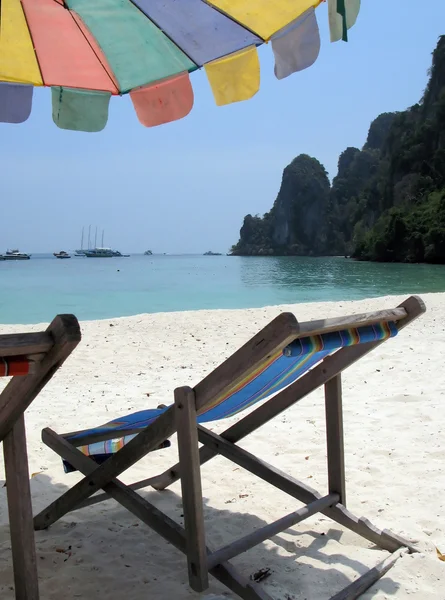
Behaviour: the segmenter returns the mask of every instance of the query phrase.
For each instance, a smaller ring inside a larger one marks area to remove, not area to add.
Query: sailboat
[[[111,248],[104,247],[104,229],[102,232],[102,243],[101,247],[97,247],[97,237],[98,231],[96,226],[94,241],[94,247],[92,246],[91,233],[91,224],[88,229],[88,244],[86,249],[83,248],[84,242],[84,227],[82,228],[81,245],[80,249],[75,250],[75,256],[81,257],[98,258],[125,257],[131,256],[127,254],[123,254],[120,252]]]
[[[73,254],[77,257],[81,257],[85,256],[85,250],[83,249],[84,231],[84,227],[82,227],[81,244],[81,249],[75,250],[75,254]]]
[[[84,256],[91,258],[110,258],[116,255],[111,248],[106,248],[103,246],[104,240],[104,230],[102,233],[102,247],[97,247],[97,228],[96,226],[95,241],[95,247],[84,251]]]

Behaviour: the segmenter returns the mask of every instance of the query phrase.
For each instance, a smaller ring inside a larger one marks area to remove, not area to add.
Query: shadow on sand
[[[46,531],[36,532],[36,540],[41,598],[51,600],[91,599],[103,600],[118,596],[130,600],[140,600],[144,598],[181,600],[203,598],[188,587],[185,556],[113,500],[108,501],[70,513]],[[348,551],[341,542],[345,532],[331,521],[325,519],[311,530],[311,520],[290,529],[231,561],[247,578],[260,569],[269,568],[272,574],[260,584],[276,600],[326,600],[383,558],[387,554],[375,548],[367,549],[368,565],[347,556],[342,551]],[[249,513],[236,511],[234,504],[230,504],[230,510],[215,509],[205,498],[205,518],[208,544],[210,548],[215,549],[266,524],[263,520]],[[0,597],[4,600],[14,599],[6,498],[4,481],[0,481]],[[68,486],[53,483],[46,474],[38,474],[31,481],[35,512],[39,511],[66,490]],[[141,494],[183,526],[182,499],[172,490],[160,492],[144,490]],[[388,595],[396,594],[398,586],[388,575],[378,582],[379,589]],[[211,586],[204,596],[213,594],[236,597],[211,576]],[[364,545],[357,536],[357,545],[362,550],[372,545]]]

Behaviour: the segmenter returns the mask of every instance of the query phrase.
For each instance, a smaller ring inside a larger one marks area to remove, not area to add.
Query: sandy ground
[[[436,546],[445,553],[445,409],[445,294],[425,294],[428,311],[423,317],[343,374],[348,509],[417,542],[421,553],[405,557],[363,597],[367,599],[445,599],[445,563],[437,559]],[[355,302],[325,303],[227,311],[204,311],[149,315],[82,323],[83,341],[26,413],[32,496],[35,511],[39,511],[79,479],[78,473],[65,475],[60,461],[40,440],[40,430],[48,425],[60,433],[98,425],[124,413],[172,402],[172,391],[177,385],[194,384],[280,312],[291,309],[300,321],[396,306],[403,298],[392,297]],[[124,597],[128,600],[172,598],[182,600],[200,597],[188,588],[185,558],[112,500],[69,514],[48,530],[36,533],[41,598],[60,600]],[[322,516],[315,516],[232,561],[248,576],[261,568],[269,567],[273,574],[261,584],[275,600],[322,600],[328,598],[388,554]],[[214,549],[301,506],[294,500],[219,457],[203,467],[205,515],[209,546]],[[326,461],[323,396],[319,390],[245,440],[242,446],[322,492],[326,489]],[[0,599],[14,598],[3,463],[0,463]],[[171,448],[151,454],[121,477],[127,483],[164,470],[176,461],[177,451],[175,439]],[[182,524],[180,488],[177,483],[166,492],[142,491],[147,498]],[[42,326],[0,326],[0,333],[42,329]],[[226,589],[212,578],[207,595],[227,593]],[[233,419],[211,426],[219,432],[232,423]]]

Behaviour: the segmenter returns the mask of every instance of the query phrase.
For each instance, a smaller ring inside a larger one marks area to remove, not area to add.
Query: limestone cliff
[[[325,228],[326,220],[325,216],[329,198],[330,185],[325,169],[317,160],[306,155],[301,155],[296,158],[284,169],[280,189],[271,211],[262,217],[247,215],[240,232],[240,242],[232,248],[232,254],[244,255],[259,254],[302,255],[313,255],[325,253],[326,232]]]
[[[284,170],[280,189],[272,209],[262,217],[247,215],[240,233],[240,240],[232,249],[231,254],[320,255],[352,254],[356,258],[365,260],[433,262],[445,263],[445,36],[441,36],[434,52],[429,80],[422,101],[405,111],[381,114],[371,124],[366,142],[362,149],[349,147],[339,157],[338,172],[330,186],[325,169],[316,159],[305,155],[298,156]]]

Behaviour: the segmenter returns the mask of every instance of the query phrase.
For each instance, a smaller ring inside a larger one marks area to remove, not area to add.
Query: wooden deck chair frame
[[[0,441],[3,445],[6,479],[6,483],[15,587],[16,600],[39,600],[37,565],[34,540],[33,516],[30,490],[24,412],[74,349],[81,339],[80,327],[76,318],[72,315],[58,315],[44,332],[0,335],[0,360],[16,357],[25,358],[29,363],[29,374],[22,376],[13,376],[0,395]]]
[[[100,466],[64,438],[72,434],[59,435],[50,429],[43,429],[42,439],[49,447],[86,476],[34,518],[35,529],[45,529],[69,512],[112,497],[174,546],[187,555],[190,587],[199,592],[208,588],[208,572],[245,600],[271,600],[271,596],[256,583],[245,578],[227,561],[314,514],[320,512],[347,528],[394,554],[335,596],[335,600],[350,600],[357,597],[387,571],[402,553],[417,550],[410,542],[387,530],[381,531],[365,518],[359,518],[347,510],[346,503],[341,384],[341,372],[381,344],[384,340],[340,348],[271,399],[258,407],[219,436],[197,424],[196,418],[214,398],[226,392],[259,366],[268,358],[297,338],[382,322],[395,321],[401,330],[425,311],[425,306],[420,298],[413,296],[394,309],[347,317],[299,323],[291,313],[283,313],[224,362],[194,388],[184,387],[175,390],[175,403],[120,450]],[[200,466],[219,454],[227,458],[306,505],[302,508],[214,552],[206,546],[204,526]],[[261,460],[237,445],[239,441],[319,387],[325,385],[328,474],[328,493],[324,496]],[[179,463],[161,475],[127,486],[116,478],[176,431],[178,435]],[[183,528],[135,491],[150,485],[159,490],[164,489],[181,478],[185,528]],[[75,443],[85,444],[103,440],[106,436],[97,433]],[[91,497],[102,488],[105,493]]]

